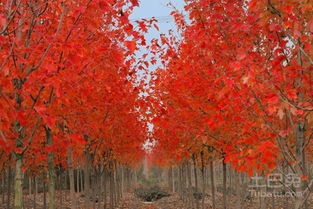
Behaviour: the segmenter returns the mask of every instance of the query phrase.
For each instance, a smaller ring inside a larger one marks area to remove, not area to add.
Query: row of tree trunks
[[[2,171],[0,177],[0,181],[1,201],[0,208],[13,209],[23,209],[27,207],[50,209],[60,208],[66,201],[71,203],[71,209],[84,208],[99,208],[111,209],[115,208],[123,197],[123,193],[127,190],[131,188],[136,177],[131,169],[118,164],[115,161],[109,162],[109,166],[92,166],[92,156],[86,151],[86,165],[81,169],[75,169],[73,162],[73,154],[71,148],[68,151],[68,168],[65,170],[55,165],[54,159],[54,155],[48,155],[48,170],[39,175],[26,172],[25,174],[18,163],[14,169],[9,168]],[[52,134],[48,128],[46,131],[47,140],[47,144],[52,144]],[[79,199],[85,201],[79,205]]]
[[[261,192],[266,193],[272,192],[271,188],[267,187],[254,188],[258,196],[255,196],[250,189],[251,185],[254,185],[256,180],[244,173],[239,172],[233,169],[223,160],[216,162],[205,160],[201,152],[198,154],[194,154],[192,158],[180,164],[174,165],[169,168],[167,178],[169,187],[173,193],[178,193],[180,197],[188,206],[188,208],[194,209],[205,208],[206,200],[207,199],[213,209],[217,209],[216,200],[216,193],[219,192],[222,196],[220,207],[224,209],[243,209],[242,203],[245,201],[252,203],[253,200],[260,199],[257,203],[260,209],[264,209],[272,206],[274,208],[277,201],[273,198],[262,197]],[[290,208],[290,202],[295,203],[295,207],[299,207],[299,204],[301,209],[308,209],[308,205],[302,198],[292,197],[287,197],[281,200],[283,202],[283,209],[287,209]],[[284,175],[293,174],[293,170],[289,168],[288,162],[282,162],[278,169],[272,172],[274,175],[281,174],[284,178]],[[302,165],[308,177],[306,181],[302,181],[302,185],[298,189],[298,191],[304,191],[307,187],[307,182],[311,181],[312,177],[312,165],[309,170],[306,165]],[[292,188],[288,187],[285,185],[281,188],[283,193],[289,192]],[[305,162],[304,160],[300,161],[304,154],[299,149],[298,157],[300,162]],[[266,176],[261,174],[260,174],[259,177],[264,179],[267,185]],[[201,195],[206,198],[197,198],[197,195]],[[231,204],[229,202],[233,200],[236,200]]]

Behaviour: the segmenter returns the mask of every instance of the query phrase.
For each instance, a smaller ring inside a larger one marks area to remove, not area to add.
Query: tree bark
[[[12,177],[12,171],[11,167],[9,167],[8,172],[8,176],[7,189],[8,187],[7,194],[7,208],[10,209],[11,207],[11,199],[10,201],[11,197],[11,183],[12,185],[11,180],[12,180],[11,175]]]
[[[171,166],[171,172],[172,176],[171,174],[172,178],[172,192],[175,193],[175,179],[174,166]]]
[[[106,168],[103,169],[105,169],[103,175],[103,184],[104,200],[104,205],[103,203],[104,207],[102,208],[107,209],[107,173],[108,173]]]
[[[211,185],[212,201],[212,209],[216,209],[215,200],[215,185],[214,170],[214,165],[212,160],[210,163],[210,177]]]
[[[51,209],[56,209],[55,194],[55,185],[56,175],[54,161],[54,155],[51,151],[49,154],[48,152],[48,187],[49,199],[49,203],[48,208]],[[47,144],[47,145],[51,146],[53,145],[53,141],[51,129],[47,127],[45,127],[46,132]]]
[[[22,186],[23,182],[23,173],[22,169],[23,161],[23,155],[19,154],[16,154],[15,167],[15,177],[14,182],[15,180],[14,193],[14,209],[23,209],[23,190]]]
[[[196,155],[194,154],[193,156],[194,170],[195,188],[195,191],[198,192],[198,178],[196,164]],[[200,208],[199,201],[196,197],[195,200],[196,204],[196,208],[198,209]]]
[[[111,169],[109,172],[110,177],[109,175],[110,181],[110,209],[114,209],[114,181],[113,172]]]
[[[224,159],[223,158],[223,163],[222,161],[223,167],[223,199],[222,206],[223,204],[223,209],[227,209],[227,166]]]
[[[303,161],[304,159],[303,149],[304,143],[304,132],[305,130],[304,123],[300,122],[299,121],[296,125],[296,159],[299,167],[300,172],[302,171],[303,173],[304,165]],[[295,207],[295,209],[298,209],[303,208],[303,197],[299,196],[296,196]],[[296,192],[301,192],[304,187],[302,184],[300,188],[296,188]],[[301,176],[304,174],[302,173],[297,174]]]
[[[201,165],[202,181],[202,203],[201,201],[202,209],[206,208],[205,207],[204,203],[205,197],[205,169],[204,165],[203,152],[201,152]]]
[[[73,157],[72,150],[71,146],[68,150],[68,163],[69,171],[68,169],[69,174],[70,190],[71,205],[71,209],[76,209],[77,207],[76,197],[75,192],[75,181],[74,176],[73,161]]]
[[[235,172],[236,182],[237,182],[235,186],[236,188],[236,198],[237,196],[236,205],[236,209],[240,209],[242,208],[241,203],[242,197],[241,186],[242,188],[240,174],[237,172]]]
[[[44,198],[43,196],[44,200],[43,198],[44,204],[44,209],[48,208],[47,207],[46,194],[46,182],[44,177],[43,180],[43,190],[44,196],[43,194]]]
[[[34,177],[34,182],[35,190],[33,194],[33,208],[36,209],[36,203],[37,199],[36,201],[37,198],[36,198],[38,191],[38,183],[36,177]]]
[[[4,206],[5,202],[5,183],[6,173],[4,170],[3,175],[3,176],[1,180],[1,187],[2,199],[2,203]]]
[[[191,204],[191,208],[194,208],[194,204],[192,190],[192,182],[191,171],[192,173],[191,169],[192,169],[190,165],[190,161],[187,161],[187,173],[188,187],[188,191],[187,196],[188,194],[188,201],[190,206]]]
[[[85,203],[85,209],[90,208],[90,178],[89,161],[89,153],[87,150],[85,153],[85,160],[84,177],[84,187]]]

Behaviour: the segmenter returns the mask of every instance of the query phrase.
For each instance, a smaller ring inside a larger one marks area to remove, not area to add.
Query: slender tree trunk
[[[117,205],[117,197],[118,199],[117,195],[118,196],[117,192],[118,194],[117,187],[117,182],[116,175],[117,171],[115,166],[114,165],[115,165],[115,161],[113,164],[114,168],[113,166],[114,170],[113,171],[113,180],[112,178],[113,182],[113,199],[114,197],[113,206],[116,207]]]
[[[37,198],[36,198],[38,191],[38,184],[37,179],[38,178],[34,177],[34,182],[35,190],[33,194],[33,199],[34,203],[33,204],[33,208],[36,209],[36,203],[37,199],[36,201]]]
[[[184,200],[183,199],[182,190],[182,165],[178,165],[178,170],[177,168],[178,172],[178,188],[177,186],[178,193],[180,197],[180,199]]]
[[[31,196],[32,192],[32,178],[30,177],[28,177],[28,195]]]
[[[14,183],[15,181],[14,192],[14,209],[23,209],[23,190],[22,186],[23,182],[23,173],[22,168],[23,162],[23,156],[20,154],[16,154],[15,167],[15,176]]]
[[[91,179],[92,179],[91,184],[92,182],[91,187],[92,194],[91,192],[92,202],[93,207],[94,209],[96,205],[96,201],[98,197],[97,188],[99,186],[96,186],[100,183],[98,183],[97,172],[97,168],[93,168],[93,171],[94,169],[93,175]]]
[[[121,166],[121,198],[123,198],[124,192],[124,186],[125,188],[124,183],[125,185],[124,180],[125,182],[124,177],[124,171],[125,173],[124,168],[125,167]]]
[[[71,146],[68,150],[68,163],[69,171],[68,169],[69,174],[70,190],[71,205],[71,209],[76,209],[77,207],[76,197],[75,192],[75,182],[74,175],[73,162],[72,149]]]
[[[84,178],[84,186],[85,202],[85,208],[87,209],[87,208],[89,209],[90,207],[90,196],[89,198],[90,192],[90,179],[89,162],[89,154],[87,150],[85,153],[85,161]]]
[[[80,192],[84,191],[85,187],[84,183],[83,180],[84,182],[84,177],[83,170],[80,170],[79,174],[80,173],[79,177],[80,175]]]
[[[48,208],[47,207],[47,200],[46,195],[47,197],[46,192],[46,182],[44,177],[43,180],[43,192],[44,194],[43,195],[44,209]]]
[[[57,176],[56,180],[57,178],[56,187],[56,192],[59,191],[59,205],[62,206],[62,201],[63,203],[62,198],[63,200],[62,195],[63,197],[62,193],[63,193],[62,191],[63,187],[62,189],[63,177],[62,179],[63,175],[63,173],[61,170],[61,174],[60,172],[58,176],[57,174]],[[57,197],[56,198],[57,200]]]
[[[237,182],[235,186],[236,190],[236,198],[237,196],[236,205],[236,209],[240,209],[242,208],[241,203],[242,194],[241,190],[242,192],[241,187],[242,187],[241,182],[240,174],[237,172],[235,172],[236,179],[236,183]]]
[[[172,178],[172,192],[175,193],[175,177],[174,166],[171,166],[171,170],[172,176],[171,174]]]
[[[80,179],[79,174],[79,170],[76,170],[75,174],[76,172],[76,182],[75,180],[76,186],[76,191],[78,195],[80,192],[80,187],[79,189],[80,185],[80,181],[79,177]]]
[[[167,177],[168,175],[167,179],[168,181],[167,180],[168,186],[168,188],[171,188],[172,186],[171,171],[171,166],[168,170]]]
[[[182,194],[184,202],[188,202],[187,197],[188,199],[187,188],[187,176],[186,172],[187,168],[187,162],[184,162],[182,166],[182,179],[183,185]]]
[[[3,174],[3,178],[1,180],[1,185],[2,199],[2,203],[4,206],[5,202],[5,183],[6,173],[4,170]]]
[[[10,209],[11,207],[11,199],[10,201],[11,197],[11,187],[12,181],[11,183],[12,179],[12,170],[10,166],[8,169],[8,176],[7,189],[8,187],[7,194],[7,208]]]
[[[194,171],[195,187],[195,192],[198,193],[198,177],[197,173],[196,160],[196,156],[194,153],[193,157],[194,167]],[[198,209],[200,208],[199,201],[196,197],[195,199],[196,203],[196,208]]]
[[[111,169],[109,172],[110,177],[109,175],[110,181],[110,209],[114,209],[114,181],[113,172]]]
[[[222,206],[223,204],[223,209],[227,209],[227,166],[224,160],[224,158],[222,164],[223,162],[223,199]]]
[[[206,208],[205,207],[204,203],[205,197],[205,170],[204,163],[203,154],[205,153],[201,152],[201,165],[202,181],[202,203],[201,201],[202,209]]]
[[[212,209],[216,209],[215,198],[215,183],[214,170],[214,166],[213,161],[210,161],[210,178],[212,198]]]
[[[54,155],[51,151],[49,154],[48,152],[48,183],[49,201],[49,209],[56,209],[55,194],[55,187],[56,175],[54,161]],[[51,146],[53,145],[53,141],[51,129],[47,127],[45,127],[46,132],[47,144],[47,145]]]
[[[303,169],[302,170],[303,173],[304,167],[304,162],[303,164],[304,156],[304,152],[303,148],[304,144],[304,137],[305,127],[304,123],[300,122],[298,122],[296,126],[296,159],[298,163],[300,168],[299,170]],[[295,207],[295,209],[298,209],[303,208],[304,203],[303,201],[303,197],[301,196],[296,196]],[[298,188],[297,187],[296,192],[301,192],[303,189],[304,185],[301,185],[302,186]],[[302,173],[297,174],[301,176],[304,174]]]
[[[192,191],[192,180],[191,171],[192,173],[191,169],[192,169],[190,165],[190,163],[191,162],[187,161],[187,172],[188,188],[188,193],[187,191],[189,205],[191,205],[191,208],[194,208],[193,194]]]
[[[108,173],[106,169],[107,168],[105,168],[103,176],[104,179],[103,180],[104,186],[103,184],[104,196],[104,207],[102,208],[107,209],[107,175],[108,177],[107,173]]]

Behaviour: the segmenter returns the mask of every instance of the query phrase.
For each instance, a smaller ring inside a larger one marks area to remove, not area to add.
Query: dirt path
[[[124,199],[121,203],[119,207],[116,209],[178,209],[176,208],[182,209],[186,209],[184,206],[184,205],[181,200],[180,201],[177,195],[176,197],[176,195],[164,198],[155,202],[150,203],[141,201],[132,194],[127,194]]]

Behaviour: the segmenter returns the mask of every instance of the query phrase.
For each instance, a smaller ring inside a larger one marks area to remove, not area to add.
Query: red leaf
[[[18,111],[17,114],[17,118],[21,125],[22,126],[26,126],[27,124],[27,120],[25,116],[25,112],[23,111]]]
[[[308,23],[308,29],[312,34],[313,32],[313,18],[311,18],[311,19]]]
[[[139,6],[138,0],[130,0],[133,6]]]
[[[44,119],[48,127],[51,129],[54,127],[56,120],[57,119],[53,116],[45,116]]]
[[[49,146],[48,144],[45,148],[46,152],[49,153],[53,152],[54,150],[54,146],[52,145]]]
[[[6,145],[5,141],[1,139],[0,142],[0,147],[4,147],[2,148],[6,147]]]
[[[144,33],[148,32],[145,22],[141,21],[140,20],[139,25],[140,29],[144,32],[146,32]]]
[[[293,6],[291,5],[286,5],[283,9],[283,11],[287,13],[287,14],[291,14],[293,10]]]
[[[44,117],[44,112],[46,112],[46,107],[44,106],[37,106],[34,108],[37,113],[42,117]]]
[[[4,15],[2,14],[0,14],[0,28],[5,25],[6,25],[6,19]]]
[[[15,148],[15,153],[17,154],[21,154],[23,151],[23,149],[21,148]]]
[[[288,98],[293,100],[296,99],[297,99],[297,91],[294,89],[290,89],[292,90],[288,90],[287,94]]]
[[[86,142],[84,138],[80,135],[78,134],[73,134],[75,135],[71,135],[70,138],[75,142],[79,144],[85,144]]]
[[[279,135],[284,138],[288,135],[288,130],[283,130],[279,132]]]
[[[247,54],[245,49],[239,49],[237,53],[237,60],[241,61],[242,60],[246,58]]]
[[[137,48],[136,46],[136,42],[134,41],[125,41],[125,43],[124,41],[125,45],[128,49],[130,51],[133,53]]]
[[[276,104],[278,103],[279,99],[279,97],[275,94],[271,94],[267,96],[267,102],[269,105]]]
[[[158,32],[159,30],[159,28],[157,24],[153,24],[153,26]]]

